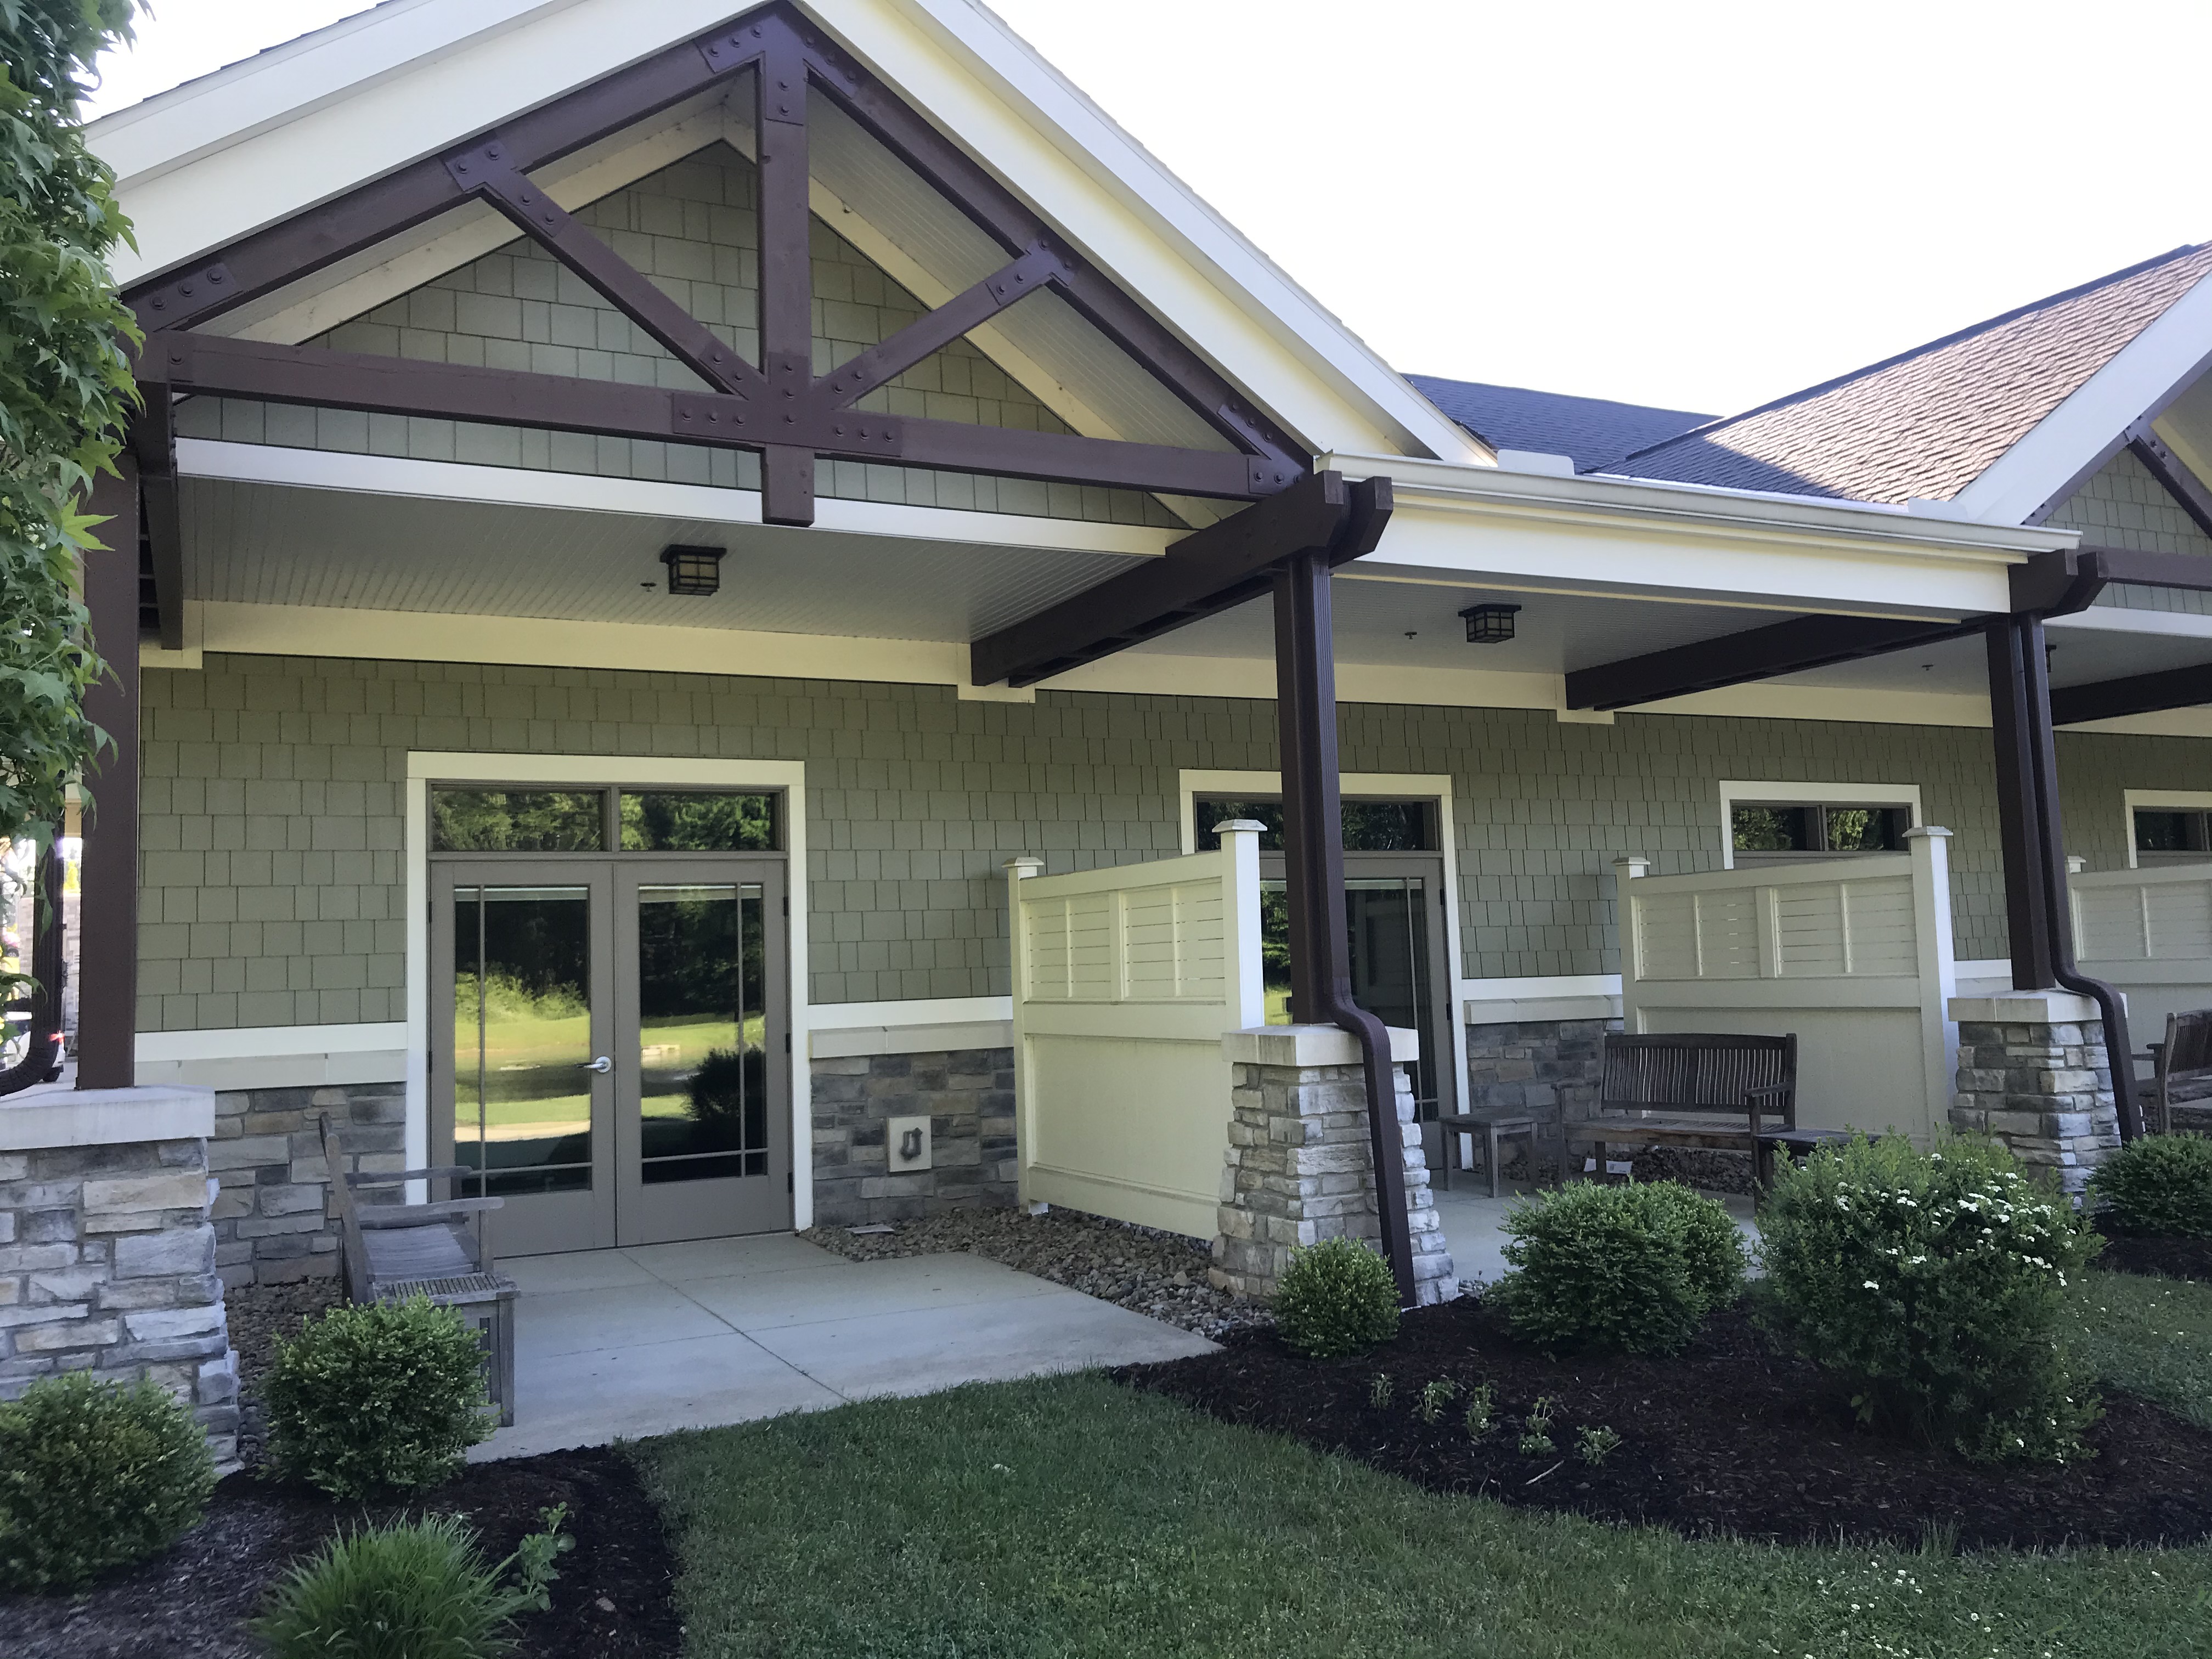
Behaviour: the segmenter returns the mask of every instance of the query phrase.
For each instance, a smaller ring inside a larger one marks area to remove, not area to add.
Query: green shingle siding
[[[146,1030],[391,1020],[404,1018],[404,781],[409,750],[720,757],[807,762],[811,999],[827,1003],[1006,993],[1003,861],[1039,854],[1054,872],[1166,856],[1179,851],[1179,770],[1274,768],[1273,706],[1245,700],[1044,692],[1034,705],[959,702],[949,688],[488,665],[209,655],[203,672],[145,672],[141,1024]],[[1346,705],[1340,715],[1346,769],[1452,776],[1466,973],[1482,979],[1613,971],[1610,861],[1627,853],[1650,855],[1659,874],[1718,866],[1718,781],[1724,778],[1919,784],[1928,821],[1952,828],[1957,950],[1966,958],[2003,954],[2002,887],[1987,732],[1949,728],[1624,714],[1614,726],[1563,725],[1544,712]],[[2212,788],[2212,745],[2185,739],[2063,734],[2058,741],[2070,847],[2099,868],[2124,864],[2124,787]]]
[[[2132,453],[2124,449],[2051,514],[2051,525],[2081,531],[2090,542],[2150,551],[2212,556],[2212,541]],[[2109,591],[2101,603],[2131,608],[2212,615],[2212,595],[2122,584]]]
[[[699,389],[702,382],[576,275],[527,239],[520,239],[309,341],[334,349],[679,389]],[[758,489],[758,457],[679,445],[201,398],[179,407],[177,428],[185,436],[422,459]],[[747,360],[757,361],[757,267],[754,167],[734,150],[718,143],[581,210],[574,216]],[[1176,528],[1182,522],[1149,495],[856,462],[817,461],[817,492],[835,498]],[[823,374],[921,316],[926,308],[826,224],[811,222],[814,373]],[[860,402],[866,410],[1061,434],[1071,428],[972,345],[959,339]]]

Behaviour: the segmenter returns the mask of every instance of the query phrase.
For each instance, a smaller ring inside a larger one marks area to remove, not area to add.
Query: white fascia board
[[[117,250],[114,275],[125,286],[329,199],[711,27],[744,8],[727,0],[560,0],[531,5],[520,0],[416,0],[418,3],[377,9],[262,58],[254,58],[92,125],[90,143],[118,173],[118,199],[133,222],[138,247]]]
[[[1631,594],[1688,595],[1726,600],[1802,601],[1805,607],[1948,617],[2009,609],[2008,570],[2039,551],[2078,544],[2077,532],[2048,527],[2029,530],[1922,517],[1882,508],[1587,476],[1563,477],[1376,455],[1328,454],[1319,463],[1352,476],[1390,478],[1397,505],[1377,550],[1362,563],[1382,572],[1456,573]]]
[[[1989,524],[2019,525],[2100,461],[2133,422],[2164,406],[2212,356],[2212,281],[2200,280],[1956,496],[1949,505],[1963,514]]]
[[[2104,632],[2212,641],[2212,616],[2187,612],[2171,612],[2117,605],[2095,605],[2083,611],[2047,618],[2045,626],[2051,629]]]
[[[1487,448],[1448,418],[989,10],[971,0],[809,0],[808,7],[891,83],[906,87],[1021,196],[1054,210],[1062,226],[1218,367],[1318,447],[1366,447],[1348,429],[1362,424],[1388,437],[1388,446],[1480,465],[1491,460]],[[1346,408],[1317,404],[1310,376],[1328,382]],[[993,108],[976,96],[980,83],[995,95]],[[1224,350],[1218,343],[1249,342],[1254,349]],[[1094,188],[1071,189],[1079,176]]]
[[[1316,447],[1414,450],[1485,465],[1489,453],[1429,404],[988,14],[966,0],[817,0],[808,8],[854,53],[1063,231],[1072,242],[1263,408]],[[530,7],[514,0],[416,1],[336,35],[328,31],[94,124],[93,142],[119,173],[118,198],[136,225],[138,249],[118,251],[115,275],[125,285],[336,196],[738,14],[730,0],[567,0]]]
[[[581,511],[753,526],[762,525],[759,492],[713,486],[180,437],[176,442],[179,476],[388,495]],[[815,528],[854,533],[975,544],[1160,556],[1186,530],[826,498],[817,500]]]

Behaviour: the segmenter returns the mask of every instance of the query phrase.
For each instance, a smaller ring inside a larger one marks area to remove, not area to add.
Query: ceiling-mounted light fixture
[[[1470,643],[1493,644],[1510,641],[1515,636],[1515,617],[1521,607],[1517,605],[1492,603],[1474,605],[1457,613],[1466,622],[1466,638]]]
[[[726,550],[704,546],[672,544],[665,548],[661,558],[667,569],[666,591],[672,596],[711,596],[719,591],[719,566]]]

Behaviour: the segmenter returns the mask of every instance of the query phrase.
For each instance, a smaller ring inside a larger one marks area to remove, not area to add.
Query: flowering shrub
[[[2097,1415],[2097,1404],[2060,1341],[2060,1321],[2068,1287],[2100,1243],[2061,1194],[2031,1182],[2001,1145],[1953,1139],[1924,1154],[1898,1137],[1819,1150],[1802,1170],[1784,1168],[1760,1214],[1764,1262],[1774,1292],[1769,1314],[1806,1354],[1851,1384],[1863,1419],[1942,1443],[1975,1458],[2063,1459],[2078,1452],[2080,1433]]]

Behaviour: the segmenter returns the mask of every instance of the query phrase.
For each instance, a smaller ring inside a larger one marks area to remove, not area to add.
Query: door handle
[[[611,1061],[610,1057],[603,1055],[587,1062],[577,1062],[577,1068],[603,1074],[611,1072]]]

